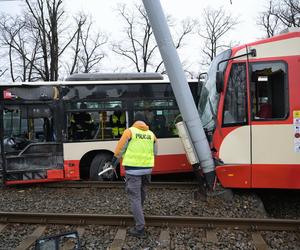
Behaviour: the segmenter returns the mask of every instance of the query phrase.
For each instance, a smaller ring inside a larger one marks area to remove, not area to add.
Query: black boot
[[[144,228],[139,230],[134,227],[132,228],[130,228],[128,233],[130,233],[128,234],[134,237],[142,238],[145,237],[145,232]]]

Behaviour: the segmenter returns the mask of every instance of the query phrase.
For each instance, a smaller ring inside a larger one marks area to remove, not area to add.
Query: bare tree
[[[260,13],[258,17],[258,25],[262,27],[266,32],[268,38],[278,33],[285,28],[294,27],[300,27],[300,0],[270,0],[269,5],[264,12]]]
[[[119,55],[128,59],[134,66],[137,72],[147,72],[151,67],[154,71],[163,73],[166,71],[162,68],[163,62],[158,52],[158,48],[154,38],[153,32],[145,10],[142,5],[134,5],[134,8],[130,11],[128,6],[122,5],[118,7],[118,12],[125,22],[124,32],[127,37],[118,43],[114,43],[112,48],[115,53]],[[175,44],[176,48],[180,48],[183,46],[184,42],[183,42],[187,35],[191,34],[195,25],[195,23],[191,21],[186,21],[183,25],[183,29],[182,33],[178,34],[178,38]]]
[[[184,47],[185,47],[185,37],[186,39],[188,35],[192,34],[197,23],[195,20],[191,19],[186,19],[181,22],[181,27],[177,30],[174,32],[176,33],[174,37],[176,37],[176,39],[175,48],[178,50]],[[166,72],[165,68],[161,69],[163,64],[163,60],[161,60],[157,65],[155,69],[155,72],[160,72],[163,74],[167,73]],[[189,70],[185,68],[184,70],[188,75],[190,74]],[[182,62],[182,65],[185,66],[185,62]]]
[[[258,19],[257,24],[263,28],[266,32],[267,33],[267,37],[271,37],[275,35],[277,33],[280,26],[279,18],[275,15],[273,15],[274,11],[274,8],[271,0],[270,2],[269,0],[269,5],[266,11],[263,11],[258,17]]]
[[[154,41],[150,38],[154,35],[153,34],[149,21],[145,12],[141,5],[135,5],[135,11],[130,13],[127,9],[125,4],[119,7],[118,11],[121,16],[126,22],[126,26],[124,30],[126,34],[127,40],[119,42],[118,44],[113,44],[113,51],[118,54],[129,59],[133,63],[135,67],[137,72],[146,72],[147,70],[148,64],[152,57],[154,52],[157,48],[157,45],[152,42]]]
[[[82,13],[79,16],[79,18],[75,18],[78,29],[77,36],[76,34],[75,46],[72,47],[73,52],[74,50],[73,62],[71,67],[72,68],[68,70],[69,72],[69,74],[73,74],[75,71],[76,68],[78,73],[78,64],[79,58],[78,60],[80,49],[80,39],[82,31],[82,27],[86,21],[87,19],[86,15]]]
[[[87,28],[81,35],[82,53],[79,57],[83,67],[83,72],[86,73],[90,72],[105,56],[101,49],[102,49],[103,45],[107,44],[108,39],[106,35],[99,32],[95,33],[92,33],[96,35],[91,35],[91,30],[92,22],[90,22]]]
[[[27,27],[27,21],[26,21],[20,17],[15,20],[11,17],[6,17],[2,16],[0,23],[0,30],[1,36],[0,40],[2,45],[6,46],[8,49],[8,53],[10,69],[10,73],[12,81],[18,80],[18,79],[22,81],[31,80],[34,78],[34,63],[36,59],[37,54],[38,42],[36,39],[31,39],[28,33],[32,34],[32,32],[29,32],[30,26]]]
[[[75,41],[75,46],[71,46],[74,54],[71,69],[67,64],[69,74],[74,74],[72,73],[79,72],[88,73],[92,71],[98,71],[98,66],[100,62],[105,56],[104,50],[104,46],[108,41],[106,34],[93,30],[93,23],[92,19],[87,17],[84,13],[81,13],[77,19],[78,32]]]
[[[80,18],[74,29],[71,24],[65,23],[65,13],[63,7],[63,0],[25,0],[25,10],[22,16],[3,18],[0,21],[0,31],[2,36],[0,38],[2,44],[7,47],[7,53],[10,64],[10,74],[13,81],[17,80],[28,81],[40,80],[49,81],[54,81],[58,80],[59,74],[59,65],[65,51],[70,48],[74,40],[80,41],[82,24],[86,21]],[[74,57],[78,60],[78,54]]]
[[[219,50],[226,47],[230,47],[230,43],[226,42],[222,40],[225,35],[234,28],[234,27],[238,22],[238,17],[233,17],[229,14],[222,8],[216,9],[206,8],[203,13],[204,21],[204,31],[200,30],[198,33],[204,40],[204,47],[202,50],[204,54],[208,57],[210,63],[217,54]]]
[[[63,28],[61,28],[63,21],[64,11],[62,5],[62,0],[38,0],[34,3],[29,0],[25,0],[27,8],[29,13],[32,17],[33,21],[31,24],[37,31],[38,37],[37,37],[40,42],[42,54],[43,54],[41,65],[41,71],[40,69],[42,79],[46,81],[54,81],[58,80],[58,68],[59,58],[70,44],[76,36],[78,29],[74,31],[72,36],[62,45],[59,42],[59,34]]]
[[[274,9],[272,14],[278,18],[284,26],[289,27],[300,27],[300,1],[298,0],[282,0],[278,1],[278,0],[275,3]]]

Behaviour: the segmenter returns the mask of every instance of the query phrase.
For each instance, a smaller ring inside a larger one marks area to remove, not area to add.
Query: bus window
[[[27,120],[25,119],[21,119],[20,115],[20,111],[18,107],[5,107],[3,111],[3,117],[4,135],[5,137],[9,137],[14,135],[18,135],[22,133],[22,131],[26,131],[27,129]]]
[[[117,107],[117,110],[113,111],[114,112],[110,115],[110,119],[109,119],[112,135],[113,138],[120,138],[125,130],[126,128],[126,112],[122,111],[120,107]]]
[[[44,101],[49,100],[58,99],[59,95],[58,88],[55,86],[30,86],[26,87],[10,87],[5,90],[6,95],[5,96],[7,100],[16,100],[14,99],[21,100],[42,100]]]
[[[69,139],[76,141],[79,140],[83,140],[92,139],[92,138],[94,131],[94,121],[91,113],[87,111],[88,107],[86,103],[84,102],[80,102],[75,104],[77,105],[75,106],[80,107],[74,112],[72,112],[68,114],[68,125]]]
[[[251,88],[252,110],[252,120],[278,119],[282,119],[286,118],[288,113],[287,94],[287,80],[286,67],[284,63],[280,62],[267,62],[263,63],[251,63]]]
[[[146,122],[158,138],[162,138],[175,137],[178,135],[176,130],[175,123],[176,118],[180,113],[177,107],[175,100],[169,99],[164,100],[138,101],[134,101],[134,109],[137,111],[143,111],[146,119]]]
[[[113,101],[109,100],[107,101],[103,101],[95,102],[97,101],[74,102],[66,104],[67,113],[68,129],[68,141],[101,140],[108,140],[120,138],[123,132],[127,126],[127,115],[122,106],[122,101]]]
[[[44,105],[8,105],[4,107],[3,114],[3,119],[4,137],[11,142],[15,142],[10,147],[6,147],[8,152],[18,151],[23,149],[31,142],[38,142],[53,141],[53,128],[52,123],[51,112],[48,106]]]
[[[223,114],[223,125],[226,126],[241,124],[246,122],[247,113],[246,110],[246,67],[245,63],[238,63],[232,65],[225,98]]]

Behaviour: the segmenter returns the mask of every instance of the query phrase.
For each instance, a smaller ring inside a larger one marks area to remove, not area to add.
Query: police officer
[[[112,160],[112,165],[116,166],[120,158],[123,157],[122,165],[125,167],[126,187],[126,191],[129,197],[131,208],[135,222],[135,226],[129,230],[129,234],[136,237],[143,237],[145,233],[145,223],[143,211],[143,206],[146,196],[146,186],[150,181],[152,169],[154,165],[154,156],[156,153],[157,141],[156,137],[152,131],[151,132],[145,122],[145,115],[141,112],[137,112],[135,115],[134,124],[129,128],[125,130],[116,147],[114,156]]]
[[[119,111],[115,111],[113,115],[111,116],[110,120],[112,128],[112,134],[114,138],[120,138],[124,131],[125,131],[126,127],[126,116],[125,112],[122,112],[118,110]]]
[[[80,111],[82,112],[77,112],[71,115],[70,124],[71,122],[71,135],[72,139],[78,140],[85,139],[91,139],[92,136],[91,136],[94,125],[94,122],[91,116],[91,114],[85,111]],[[81,109],[87,109],[87,107],[85,103],[81,103],[80,108]]]

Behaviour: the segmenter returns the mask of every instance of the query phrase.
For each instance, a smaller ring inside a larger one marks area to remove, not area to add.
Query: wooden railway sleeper
[[[267,244],[263,238],[260,232],[253,232],[252,235],[252,239],[255,245],[257,250],[268,250],[269,248]]]
[[[1,232],[1,231],[5,229],[7,225],[8,224],[0,224],[0,234]]]

